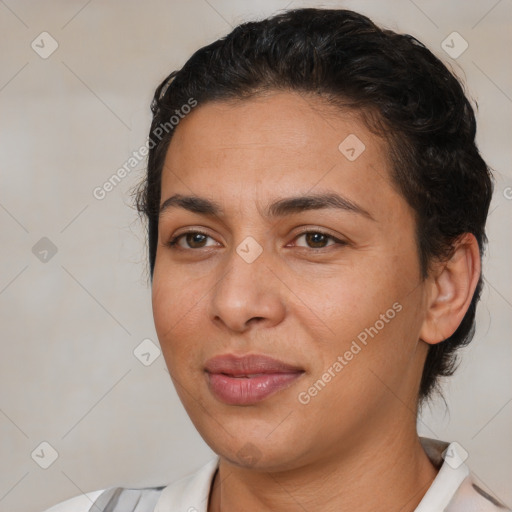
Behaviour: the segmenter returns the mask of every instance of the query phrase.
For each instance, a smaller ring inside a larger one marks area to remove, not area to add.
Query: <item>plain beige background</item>
[[[512,82],[510,63],[512,8],[510,0],[450,1],[405,0],[328,2],[277,0],[252,2],[231,0],[69,1],[4,0],[0,4],[1,63],[0,68],[0,227],[0,313],[1,317],[0,396],[0,511],[35,512],[82,492],[114,485],[139,486],[164,484],[195,470],[213,455],[196,432],[178,400],[161,356],[146,367],[132,352],[145,338],[158,343],[153,326],[149,287],[146,281],[144,232],[131,205],[129,191],[141,177],[145,162],[136,163],[129,175],[100,201],[94,197],[93,190],[107,181],[145,141],[150,121],[149,106],[155,86],[173,69],[180,67],[195,49],[227,33],[236,23],[269,15],[285,7],[317,6],[346,7],[361,11],[391,29],[413,33],[465,79],[470,96],[479,103],[478,142],[484,157],[495,170],[496,188],[488,224],[490,246],[485,261],[486,285],[479,308],[477,333],[456,375],[444,389],[448,407],[440,400],[424,413],[418,424],[421,435],[459,442],[469,454],[468,462],[483,485],[511,505],[512,442],[511,321],[512,316],[510,219],[512,210],[511,144]],[[456,60],[443,51],[442,42],[456,30],[469,46]],[[53,450],[41,442],[49,443],[59,456],[46,470],[39,466],[51,460]]]

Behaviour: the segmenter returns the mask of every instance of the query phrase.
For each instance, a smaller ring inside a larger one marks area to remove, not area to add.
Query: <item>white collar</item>
[[[420,438],[422,445],[431,461],[438,468],[442,461],[441,467],[436,477],[414,512],[438,512],[444,510],[464,480],[469,474],[469,470],[464,461],[467,455],[461,446],[457,442],[449,443],[426,438]],[[213,478],[219,463],[219,457],[217,456],[191,475],[183,478],[166,487],[162,492],[154,512],[207,512],[208,501]]]
[[[168,486],[163,490],[154,510],[154,512],[207,512],[208,500],[213,477],[218,467],[219,461],[218,455],[194,473],[175,482]]]
[[[437,512],[445,510],[462,483],[470,473],[469,469],[464,462],[467,457],[467,452],[456,442],[448,443],[426,438],[420,438],[421,443],[427,455],[436,467],[441,466],[437,475],[421,501],[414,512]]]

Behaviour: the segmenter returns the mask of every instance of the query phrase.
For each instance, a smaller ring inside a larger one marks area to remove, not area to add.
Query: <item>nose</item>
[[[248,263],[233,249],[211,296],[210,311],[210,316],[213,322],[217,325],[235,332],[242,333],[258,325],[262,327],[272,327],[280,323],[285,315],[285,308],[283,292],[283,283],[278,279],[276,270],[272,271],[270,260],[263,252],[256,260]]]

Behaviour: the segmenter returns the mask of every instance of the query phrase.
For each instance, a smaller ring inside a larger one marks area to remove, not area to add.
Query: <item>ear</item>
[[[437,264],[427,279],[429,282],[426,314],[420,332],[420,339],[429,344],[436,344],[445,340],[453,334],[460,324],[469,307],[480,276],[481,268],[479,248],[478,243],[473,234],[465,233],[456,243],[454,253],[450,259]]]

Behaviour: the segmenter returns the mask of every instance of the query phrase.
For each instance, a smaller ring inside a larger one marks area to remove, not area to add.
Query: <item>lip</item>
[[[302,368],[264,355],[254,354],[239,356],[232,354],[225,354],[209,359],[205,365],[205,371],[209,388],[216,398],[229,405],[250,405],[261,401],[281,390],[286,389],[305,372]]]

